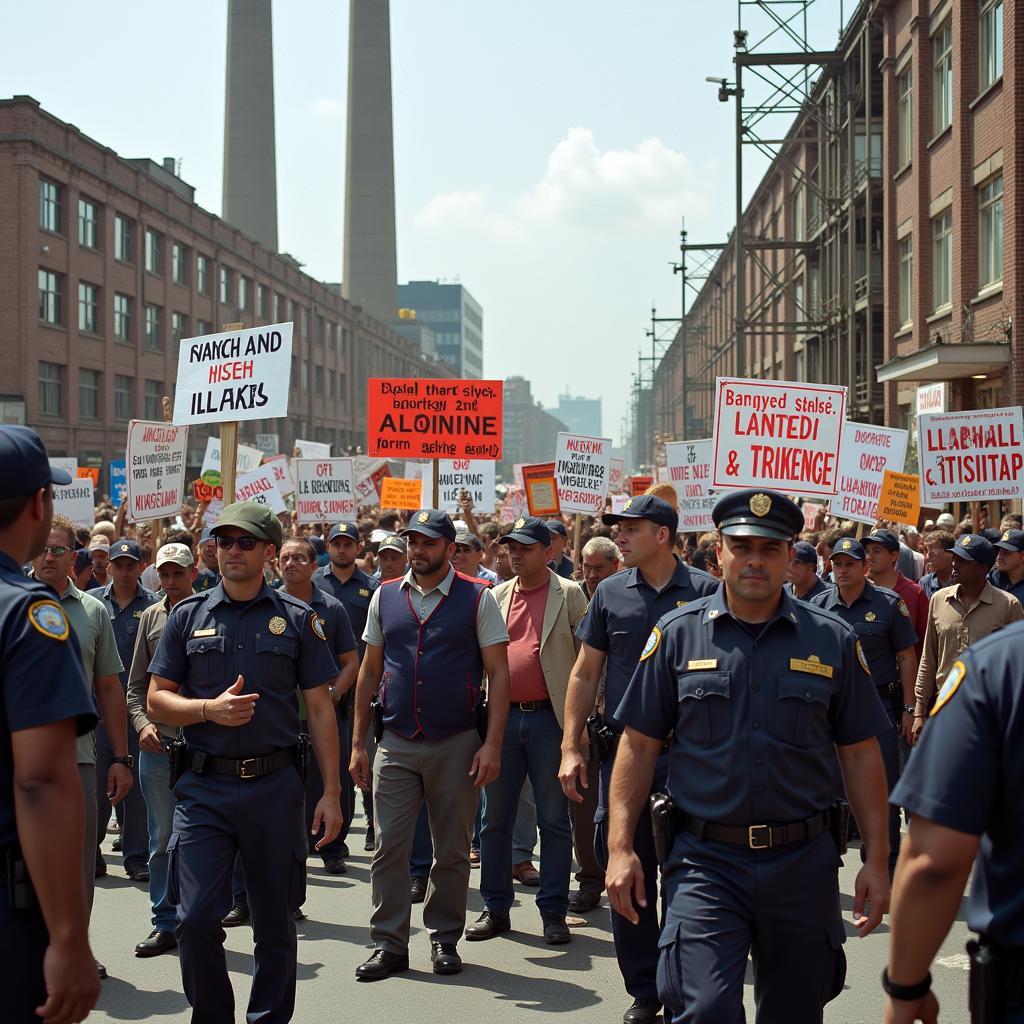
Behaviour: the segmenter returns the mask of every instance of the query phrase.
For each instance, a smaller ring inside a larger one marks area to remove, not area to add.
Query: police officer
[[[999,539],[994,545],[997,551],[995,567],[990,574],[989,578],[993,585],[1011,594],[1024,604],[1024,530],[1009,529],[1004,531]]]
[[[70,484],[70,475],[50,466],[42,440],[28,427],[0,427],[0,762],[0,962],[4,965],[3,1019],[18,1024],[47,1020],[61,1023],[82,1021],[94,1007],[100,991],[99,978],[88,940],[88,921],[81,868],[84,822],[83,797],[76,764],[75,737],[91,731],[98,720],[69,622],[49,587],[22,574],[21,566],[40,555],[47,542],[53,511],[52,483]],[[40,684],[45,685],[45,701],[40,701]]]
[[[281,524],[268,507],[252,501],[226,505],[215,528],[222,581],[209,590],[185,599],[172,608],[152,663],[148,708],[149,717],[184,729],[187,767],[175,785],[174,832],[168,846],[168,886],[178,907],[176,929],[184,988],[196,1021],[229,1024],[234,1021],[234,1000],[226,965],[220,921],[230,907],[232,867],[237,850],[241,856],[251,902],[256,964],[247,1018],[270,1024],[284,1024],[293,1014],[296,976],[296,931],[292,914],[304,902],[306,845],[304,818],[296,689],[304,690],[311,737],[326,781],[338,776],[338,749],[334,710],[328,689],[339,673],[316,615],[307,605],[266,585],[262,569],[282,542]],[[334,838],[340,827],[339,793],[328,781],[314,814],[313,829],[325,831],[315,846],[320,849]]]
[[[940,691],[929,722],[890,800],[912,813],[898,863],[893,891],[890,953],[883,984],[887,992],[886,1024],[916,1021],[935,1022],[940,1007],[930,990],[929,966],[956,917],[972,865],[974,874],[967,915],[967,924],[980,938],[967,947],[971,955],[972,1022],[1024,1023],[1024,834],[1020,828],[1024,815],[1024,683],[1020,660],[1024,642],[1024,624],[1016,623],[971,645],[955,662]]]
[[[914,647],[918,641],[906,603],[894,592],[875,585],[866,576],[864,546],[855,538],[844,538],[835,545],[831,560],[836,586],[826,593],[813,599],[813,604],[838,615],[855,630],[867,659],[877,693],[892,722],[892,727],[879,736],[889,792],[899,779],[900,762],[898,740],[911,741],[915,701],[914,689],[917,672],[917,660]],[[898,808],[889,807],[889,856],[890,874],[895,867],[900,841],[900,817]]]
[[[211,528],[207,526],[202,532],[198,549],[202,565],[193,584],[194,591],[200,593],[212,588],[220,582],[220,574],[218,561],[216,541]]]
[[[889,727],[854,632],[835,615],[791,598],[784,590],[793,537],[804,525],[801,510],[789,499],[773,491],[741,490],[727,494],[714,507],[724,585],[717,593],[666,614],[649,635],[637,669],[615,714],[625,728],[612,777],[607,887],[613,907],[632,921],[654,900],[632,842],[665,737],[671,733],[669,781],[675,837],[665,867],[666,911],[658,976],[659,992],[671,1021],[701,1024],[741,1021],[747,953],[752,953],[758,1024],[820,1024],[823,1005],[840,993],[845,976],[838,882],[839,856],[829,826],[837,757],[870,854],[856,881],[853,922],[862,936],[878,925],[888,901],[886,789],[877,735]]]
[[[821,580],[817,574],[818,562],[817,549],[807,541],[798,541],[793,546],[793,559],[787,577],[787,589],[791,596],[801,600],[810,601],[819,595],[828,593],[831,588]]]
[[[666,613],[718,590],[718,581],[705,572],[688,567],[673,552],[678,523],[676,509],[657,496],[649,495],[628,500],[621,513],[604,515],[603,523],[618,526],[617,544],[628,569],[604,580],[597,585],[587,613],[576,632],[583,645],[569,680],[559,777],[567,797],[578,803],[583,801],[578,787],[588,787],[586,760],[580,749],[583,730],[597,700],[602,671],[606,668],[599,797],[595,821],[595,851],[601,864],[608,865],[608,787],[622,725],[615,712],[625,692],[652,626]],[[655,1020],[660,1004],[656,983],[658,956],[659,916],[653,899],[635,921],[613,913],[612,924],[617,959],[627,992],[635,999],[622,1018],[628,1024]],[[634,842],[650,893],[657,891],[658,870],[649,818],[645,815],[638,819]],[[667,756],[659,758],[652,788],[663,789],[667,771]]]

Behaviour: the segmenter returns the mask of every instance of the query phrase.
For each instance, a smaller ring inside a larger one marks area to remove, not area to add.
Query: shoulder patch
[[[900,599],[898,603],[898,609],[900,613],[906,618],[910,618],[910,611],[904,599]]]
[[[929,717],[935,716],[951,699],[957,691],[966,675],[966,668],[962,661],[956,660],[939,691],[935,704],[930,713]]]
[[[321,640],[326,640],[326,638],[320,618],[314,613],[311,617],[311,627],[314,634]]]
[[[33,603],[28,610],[28,617],[29,621],[37,631],[51,639],[62,641],[67,640],[70,634],[70,627],[69,622],[61,606],[52,600],[41,600]]]
[[[862,669],[870,676],[870,668],[861,644],[859,638],[855,642],[855,647],[858,660]]]
[[[642,652],[639,660],[642,661],[652,656],[659,646],[662,634],[659,628],[655,626],[650,634]]]

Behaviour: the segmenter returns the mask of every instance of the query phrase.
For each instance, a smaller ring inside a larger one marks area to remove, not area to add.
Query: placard
[[[287,416],[290,381],[293,324],[285,323],[250,329],[229,331],[182,340],[178,352],[178,366],[173,421],[176,425],[271,419]]]
[[[492,460],[440,460],[438,467],[439,492],[437,508],[442,511],[449,512],[457,511],[460,492],[464,490],[469,493],[475,509],[486,514],[492,514],[495,508],[495,473],[496,463]]]
[[[849,422],[845,426],[839,468],[838,494],[831,502],[831,513],[841,519],[861,522],[873,526],[879,517],[877,507],[884,472],[889,469],[900,474],[904,469],[908,432],[901,429]]]
[[[954,501],[1008,500],[1024,497],[1024,426],[1021,406],[1005,408],[924,414],[918,417],[918,455],[921,474],[921,504],[932,506]]]
[[[654,477],[651,475],[642,475],[628,477],[628,496],[633,497],[642,496],[654,483]]]
[[[284,454],[274,454],[276,455],[265,456],[262,464],[270,468],[274,474],[275,481],[283,497],[287,497],[295,491],[295,486],[292,469],[288,459]]]
[[[200,480],[195,480],[192,485],[193,496],[196,501],[200,503],[209,503],[215,501],[223,501],[223,489],[221,485],[211,486]]]
[[[839,454],[845,416],[846,387],[795,382],[717,378],[712,488],[764,487],[803,495],[833,497],[837,490]]]
[[[543,518],[560,515],[560,511],[557,481],[555,475],[555,462],[543,463],[545,464],[522,465],[521,469],[528,512],[531,515]]]
[[[296,458],[321,459],[327,459],[331,457],[331,446],[329,443],[317,442],[308,440],[296,439],[295,444],[295,449],[297,453]]]
[[[918,475],[886,470],[883,475],[883,479],[877,507],[878,518],[904,525],[914,525],[918,523],[921,509],[920,496],[920,479]]]
[[[251,472],[239,476],[236,482],[235,501],[254,501],[268,506],[276,515],[287,511],[287,505],[282,494],[276,485],[274,472],[271,467],[262,466]]]
[[[63,515],[77,526],[85,526],[91,528],[95,525],[95,505],[93,481],[88,478],[74,478],[69,485],[53,485],[54,498],[53,505],[54,513]]]
[[[609,484],[609,493],[614,494],[619,494],[623,492],[625,476],[625,460],[620,458],[613,458],[610,461]]]
[[[422,502],[422,479],[408,480],[390,476],[383,479],[380,495],[380,504],[383,509],[417,510],[423,507]]]
[[[280,448],[279,441],[279,435],[276,433],[258,433],[256,436],[256,447],[267,455],[272,455],[279,452]]]
[[[66,457],[58,456],[56,457],[49,457],[48,461],[52,466],[63,470],[69,474],[73,479],[77,479],[78,461],[76,457]]]
[[[498,522],[502,525],[508,525],[513,523],[519,518],[531,514],[526,497],[526,493],[523,488],[513,486],[508,489],[499,509],[498,516]]]
[[[369,459],[362,457],[355,457],[353,461],[356,498],[359,505],[371,505],[379,502],[379,481],[392,474],[386,459]]]
[[[87,478],[93,480],[94,491],[99,487],[100,467],[96,466],[78,466],[74,475],[77,478]]]
[[[119,508],[124,499],[127,488],[126,459],[108,461],[108,468],[110,495],[111,501],[115,508]]]
[[[808,531],[815,531],[815,524],[819,515],[826,511],[826,505],[821,503],[809,502],[805,502],[800,506],[804,517],[804,529]]]
[[[181,509],[184,501],[188,428],[161,422],[132,420],[129,425],[126,452],[127,480],[126,514],[129,521],[138,522],[174,515]]]
[[[704,532],[715,529],[711,514],[718,497],[709,489],[713,443],[710,438],[692,441],[670,442],[665,444],[667,477],[676,490],[679,506],[679,532]]]
[[[222,482],[221,451],[221,443],[219,437],[211,436],[207,438],[207,444],[199,477],[210,486],[219,486]],[[262,463],[263,453],[260,449],[238,443],[237,447],[236,464],[236,477],[254,470]]]
[[[296,459],[292,462],[296,478],[295,495],[295,506],[299,523],[339,522],[343,521],[356,522],[358,508],[355,493],[352,458],[330,458],[326,459]]]
[[[417,458],[500,459],[502,454],[502,414],[503,382],[499,380],[425,379],[396,379],[372,378],[368,381],[368,408],[367,451],[370,456]]]
[[[555,473],[558,484],[558,496],[561,513],[579,513],[598,515],[603,511],[605,499],[608,493],[612,441],[608,438],[600,438],[559,432],[557,441]]]
[[[613,494],[611,497],[611,513],[618,514],[624,511],[627,503],[631,501],[631,497],[626,494]]]
[[[947,400],[947,384],[942,381],[918,386],[916,393],[916,415],[946,412]]]

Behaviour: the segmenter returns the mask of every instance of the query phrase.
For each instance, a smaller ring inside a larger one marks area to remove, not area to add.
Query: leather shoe
[[[624,1014],[623,1019],[624,1024],[654,1024],[657,1020],[661,1005],[657,999],[649,999],[637,998]]]
[[[108,977],[108,972],[106,967],[100,962],[94,958],[95,966],[99,977],[102,981]]]
[[[500,934],[511,930],[510,917],[508,913],[503,914],[489,911],[485,911],[475,922],[465,929],[466,939],[470,941],[481,941],[493,938]]]
[[[569,943],[572,939],[571,932],[566,924],[564,916],[556,913],[541,913],[543,925],[543,937],[546,944],[551,945],[557,945]]]
[[[119,834],[112,842],[112,850],[116,852],[122,851],[123,842],[122,838]]]
[[[250,912],[248,907],[234,905],[221,921],[222,927],[228,927],[239,926],[248,923],[250,919]]]
[[[177,944],[175,935],[171,932],[156,929],[144,940],[137,944],[135,948],[135,956],[141,958],[157,956],[175,948]]]
[[[297,922],[301,922],[307,920],[307,916],[304,911],[300,908],[292,911],[292,916],[293,920]]]
[[[376,949],[372,954],[369,959],[357,967],[355,972],[357,979],[367,981],[382,980],[391,974],[407,970],[409,966],[408,954],[395,954],[383,949]]]
[[[339,849],[339,858],[346,859],[350,857],[350,852],[346,842],[341,842]]]
[[[106,876],[108,872],[106,863],[102,858],[98,858],[95,865],[94,878],[101,878]]]
[[[126,871],[127,877],[134,882],[144,883],[148,883],[150,879],[150,873],[148,867],[143,867],[136,869],[130,869]]]
[[[530,860],[513,865],[512,873],[514,878],[522,884],[528,886],[535,887],[539,886],[540,878],[539,873]]]
[[[375,841],[374,830],[372,827],[368,827],[366,831],[363,846],[364,852],[373,852],[375,848]]]
[[[461,973],[463,969],[463,962],[457,951],[456,944],[431,941],[431,958],[434,973],[440,975],[451,975]]]
[[[416,904],[420,904],[424,902],[427,888],[427,878],[416,876],[412,876],[410,886],[411,903]]]
[[[479,868],[481,863],[480,850],[471,847],[469,857],[471,868]]]
[[[600,906],[602,893],[597,891],[581,889],[571,895],[569,899],[568,908],[573,914],[585,914]]]
[[[347,867],[344,860],[340,857],[333,857],[324,859],[324,870],[329,874],[338,875],[347,873]]]

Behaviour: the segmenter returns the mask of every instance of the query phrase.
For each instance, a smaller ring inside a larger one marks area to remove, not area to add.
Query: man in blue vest
[[[457,573],[451,565],[457,533],[449,515],[429,508],[416,513],[403,533],[408,542],[409,570],[404,577],[384,583],[371,598],[363,639],[366,645],[357,683],[351,774],[364,792],[370,786],[366,738],[372,712],[376,712],[375,730],[379,735],[372,780],[377,841],[371,866],[373,955],[355,971],[359,980],[378,980],[407,969],[410,916],[409,856],[421,803],[426,799],[435,854],[422,915],[430,937],[433,972],[454,975],[463,969],[456,945],[464,930],[470,871],[469,853],[479,790],[498,777],[502,740],[509,709],[508,633],[488,583]],[[485,670],[488,680],[486,733],[480,725],[481,683]]]

